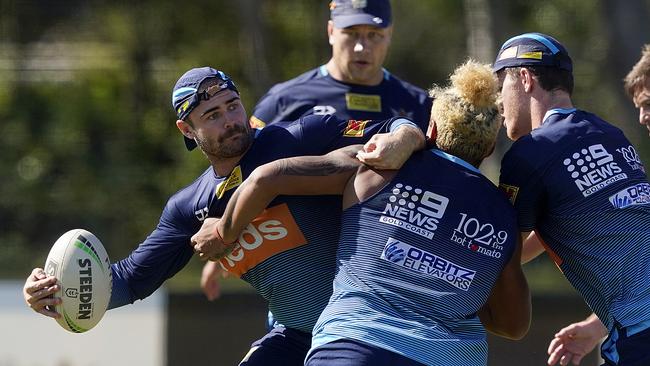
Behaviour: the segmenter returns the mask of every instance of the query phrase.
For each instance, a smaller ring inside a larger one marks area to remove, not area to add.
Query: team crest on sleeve
[[[519,189],[519,187],[511,185],[504,184],[500,183],[502,184],[499,184],[499,188],[503,191],[508,199],[513,205],[516,201],[517,196]]]
[[[262,128],[266,126],[266,123],[258,118],[254,116],[251,116],[249,120],[249,123],[250,127],[255,128]]]
[[[349,120],[347,125],[343,133],[343,137],[364,137],[365,128],[369,120],[362,120],[364,121],[356,120]]]
[[[241,168],[238,164],[233,170],[227,179],[218,184],[215,191],[215,194],[219,199],[223,197],[224,193],[229,190],[238,187],[243,181],[242,173]]]

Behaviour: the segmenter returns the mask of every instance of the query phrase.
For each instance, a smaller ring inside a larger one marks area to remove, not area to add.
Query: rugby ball
[[[47,274],[56,277],[61,289],[56,295],[62,299],[61,304],[55,306],[55,311],[62,315],[57,321],[66,330],[76,333],[82,333],[91,329],[100,321],[107,309],[111,294],[112,286],[112,276],[109,258],[105,249],[100,240],[90,232],[82,229],[74,229],[63,234],[53,245],[48,255],[44,269]]]

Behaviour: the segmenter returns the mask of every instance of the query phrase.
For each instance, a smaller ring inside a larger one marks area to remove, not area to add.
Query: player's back
[[[341,239],[337,256],[339,264],[332,297],[315,328],[314,346],[339,338],[352,338],[400,353],[425,364],[448,364],[481,365],[486,362],[487,352],[485,333],[476,313],[486,300],[502,269],[511,257],[517,238],[514,210],[497,188],[474,168],[453,162],[438,150],[416,153],[385,187],[367,200],[344,210]]]
[[[583,111],[571,109],[558,111],[547,116],[542,126],[527,136],[515,142],[503,159],[501,182],[519,190],[515,199],[522,231],[536,230],[552,251],[555,259],[567,278],[585,298],[587,302],[607,326],[611,325],[614,320],[626,326],[650,318],[650,288],[647,284],[647,278],[650,274],[650,251],[646,248],[650,238],[650,188],[643,165],[635,149],[619,129],[594,115]]]

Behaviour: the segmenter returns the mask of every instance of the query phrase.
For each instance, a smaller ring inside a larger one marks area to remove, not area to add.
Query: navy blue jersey
[[[399,116],[406,117],[414,121],[426,132],[428,126],[431,107],[431,101],[426,92],[419,88],[401,80],[385,70],[382,82],[376,86],[368,86],[349,84],[338,81],[331,77],[324,65],[288,81],[273,86],[266,95],[262,97],[254,109],[251,118],[251,124],[255,127],[260,127],[280,121],[292,121],[307,115],[322,115],[331,114],[343,119],[365,120],[366,119],[381,120]]]
[[[205,217],[220,217],[232,193],[256,167],[281,158],[306,155],[321,155],[342,146],[365,142],[373,133],[389,131],[394,120],[378,121],[344,121],[332,116],[308,116],[292,123],[281,123],[258,130],[252,145],[229,176],[220,178],[210,167],[189,186],[179,191],[168,200],[157,227],[129,257],[113,264],[113,294],[110,307],[120,306],[148,296],[164,282],[185,266],[193,254],[189,238],[198,231]],[[235,245],[233,252],[220,262],[223,267],[251,284],[269,303],[269,307],[277,320],[286,326],[309,332],[330,295],[335,265],[335,251],[340,225],[341,202],[339,196],[303,197],[280,196],[270,204],[269,208],[247,227]]]
[[[500,185],[509,195],[518,213],[520,230],[524,232],[535,230],[544,242],[551,255],[572,285],[582,294],[588,304],[609,329],[616,322],[625,327],[650,319],[650,248],[650,189],[644,168],[635,149],[620,130],[592,114],[574,109],[555,109],[547,113],[541,126],[515,142],[503,158],[501,172]]]
[[[315,327],[312,348],[341,339],[353,339],[395,352],[427,365],[485,365],[487,361],[487,344],[484,329],[476,313],[487,300],[494,284],[516,248],[518,236],[515,211],[497,187],[468,163],[437,150],[415,153],[387,185],[367,200],[344,210],[341,237],[337,254],[339,264],[332,296]]]

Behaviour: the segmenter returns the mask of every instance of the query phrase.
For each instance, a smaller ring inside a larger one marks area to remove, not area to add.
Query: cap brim
[[[187,149],[188,150],[190,151],[196,148],[197,146],[196,142],[192,139],[186,138],[188,137],[183,136],[184,138],[185,145]]]
[[[386,19],[379,18],[369,14],[355,14],[351,15],[342,15],[336,16],[333,20],[334,26],[337,28],[345,28],[358,25],[370,25],[375,26],[381,28],[385,28],[389,26],[391,22],[384,20]]]

